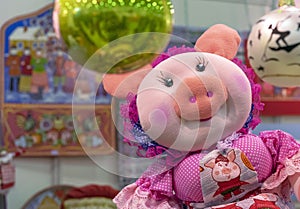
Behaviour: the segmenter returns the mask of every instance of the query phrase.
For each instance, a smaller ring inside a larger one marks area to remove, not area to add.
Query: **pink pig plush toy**
[[[222,24],[218,24],[211,27],[198,39],[194,48],[182,47],[175,47],[158,57],[152,65],[131,73],[114,75],[108,74],[104,76],[103,81],[106,90],[115,97],[122,98],[127,98],[128,103],[123,106],[121,112],[124,118],[129,122],[128,127],[133,139],[126,139],[132,144],[137,144],[141,155],[148,157],[157,157],[157,161],[150,166],[136,182],[126,187],[115,197],[114,201],[119,209],[164,209],[187,208],[233,208],[237,209],[268,208],[294,208],[289,196],[293,190],[298,200],[300,196],[300,146],[291,135],[279,130],[262,132],[257,136],[250,132],[259,122],[258,114],[262,107],[259,98],[259,86],[253,82],[254,74],[235,57],[240,41],[240,37],[236,31]]]

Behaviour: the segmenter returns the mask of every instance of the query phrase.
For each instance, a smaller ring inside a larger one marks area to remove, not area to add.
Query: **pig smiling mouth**
[[[201,122],[205,122],[210,120],[214,117],[212,116],[206,118],[198,119],[187,119],[179,115],[178,118],[187,122],[189,121],[190,122],[197,121]]]
[[[206,122],[212,119],[212,117],[205,118],[197,120],[188,120],[181,117],[179,117],[180,119],[185,121],[188,122],[188,121],[192,122],[193,121]]]
[[[209,120],[213,117],[208,117],[210,118],[200,119],[200,122],[204,122]]]

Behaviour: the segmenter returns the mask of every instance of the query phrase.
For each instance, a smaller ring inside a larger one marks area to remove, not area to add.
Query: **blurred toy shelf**
[[[267,116],[283,116],[283,115],[287,116],[291,116],[300,115],[300,99],[267,99],[263,98],[262,101],[265,104],[264,109],[262,113],[262,115]]]
[[[264,104],[265,104],[264,109],[262,113],[262,115],[267,116],[299,116],[300,114],[300,87],[287,87],[289,88],[281,87],[277,87],[267,83],[259,81],[261,82],[259,82],[262,88],[261,95],[261,99]]]

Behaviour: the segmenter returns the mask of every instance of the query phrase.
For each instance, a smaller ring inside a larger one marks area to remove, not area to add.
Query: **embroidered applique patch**
[[[226,149],[224,150],[215,150],[207,154],[204,158],[200,160],[200,179],[202,187],[202,191],[204,200],[204,204],[207,208],[207,206],[218,205],[235,201],[244,196],[249,192],[254,190],[260,186],[258,182],[257,175],[256,171],[247,157],[241,150],[237,149]]]

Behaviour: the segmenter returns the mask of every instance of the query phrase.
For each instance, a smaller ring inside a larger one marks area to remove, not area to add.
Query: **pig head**
[[[153,68],[149,65],[132,73],[114,75],[110,74],[104,75],[103,82],[105,88],[108,92],[116,97],[125,98],[128,93],[133,93],[137,95],[137,106],[139,117],[143,130],[155,141],[163,146],[182,151],[195,151],[208,148],[215,144],[219,140],[224,138],[241,129],[248,117],[251,107],[251,91],[250,84],[247,78],[240,68],[230,60],[235,56],[240,39],[236,31],[224,25],[219,24],[211,27],[197,40],[195,48],[196,52],[189,52],[173,56],[163,61]]]
[[[227,157],[220,155],[215,159],[213,159],[206,163],[205,166],[211,168],[212,170],[212,175],[213,179],[217,182],[224,182],[229,181],[232,179],[239,177],[241,173],[241,170],[238,164],[234,162],[234,161],[236,157],[234,152],[233,150],[229,152]]]

